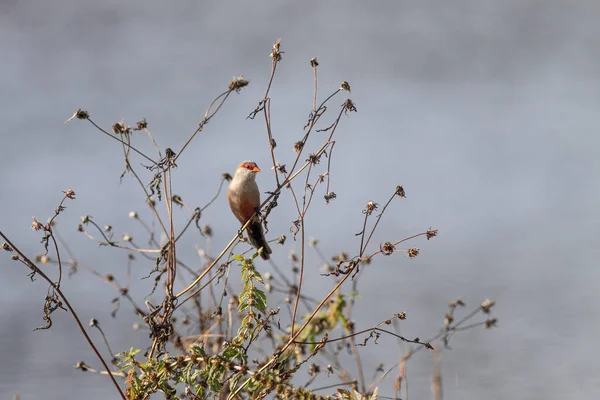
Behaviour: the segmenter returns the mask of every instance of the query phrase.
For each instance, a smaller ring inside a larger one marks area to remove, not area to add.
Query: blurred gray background
[[[329,255],[345,250],[354,255],[366,201],[385,202],[398,183],[404,185],[408,198],[393,203],[374,238],[373,249],[385,240],[396,240],[431,227],[439,229],[439,238],[411,242],[422,254],[412,261],[401,253],[369,264],[359,286],[362,295],[354,314],[358,328],[372,326],[396,312],[405,311],[409,318],[401,324],[403,334],[425,338],[441,326],[447,302],[461,296],[471,309],[487,297],[497,300],[498,330],[479,329],[459,335],[441,358],[445,397],[459,399],[595,398],[600,391],[597,339],[600,333],[598,279],[600,197],[598,145],[600,94],[600,3],[593,1],[474,0],[436,1],[168,2],[153,1],[0,1],[0,105],[3,166],[0,194],[0,227],[30,256],[40,252],[39,233],[29,230],[32,215],[46,222],[67,188],[72,187],[78,195],[59,220],[58,229],[81,261],[105,273],[124,274],[127,252],[102,249],[74,231],[80,216],[90,214],[101,224],[112,224],[118,234],[128,232],[145,244],[139,224],[126,217],[134,209],[149,221],[141,190],[130,176],[118,182],[124,166],[120,146],[83,121],[63,122],[81,107],[105,128],[124,118],[131,125],[145,116],[161,147],[179,149],[197,125],[210,101],[224,90],[233,76],[243,74],[251,85],[232,98],[184,153],[174,176],[175,192],[194,208],[212,199],[222,172],[231,172],[242,159],[254,159],[265,171],[257,178],[263,191],[274,188],[264,122],[244,119],[264,94],[269,72],[271,42],[281,37],[284,54],[272,91],[272,120],[278,160],[288,164],[313,101],[310,57],[318,57],[321,100],[347,79],[359,112],[342,119],[333,156],[332,189],[339,197],[326,207],[320,196],[306,219],[308,235],[319,239],[321,249]],[[40,279],[31,284],[22,266],[1,256],[0,392],[5,399],[19,393],[22,399],[117,398],[107,378],[72,369],[78,360],[100,367],[68,313],[56,312],[52,330],[31,332],[40,325],[46,286]],[[83,270],[63,284],[84,322],[97,317],[116,351],[147,346],[147,333],[130,329],[134,318],[127,305],[111,320],[113,289]],[[238,228],[222,195],[201,221],[213,227],[212,254],[226,244]],[[408,364],[409,393],[418,398],[430,398],[432,358],[423,351]],[[380,361],[390,368],[406,350],[386,337],[362,351],[368,379]],[[294,216],[290,194],[285,192],[271,218],[270,237],[288,232]],[[323,296],[332,281],[319,275],[320,261],[314,252],[308,251],[307,293]],[[193,264],[199,235],[192,232],[177,250]],[[285,248],[275,247],[274,261],[286,270],[289,251],[300,247],[290,239]],[[141,300],[149,283],[134,280],[132,290]],[[146,275],[149,263],[138,261],[134,266],[134,278]],[[393,396],[392,381],[386,380],[379,394]],[[134,139],[142,149],[152,150],[143,136]],[[324,138],[316,133],[309,145],[316,149]],[[342,104],[343,94],[331,103]],[[97,330],[91,336],[101,344]]]

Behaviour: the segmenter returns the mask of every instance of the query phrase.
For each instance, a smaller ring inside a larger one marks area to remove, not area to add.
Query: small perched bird
[[[261,171],[254,161],[243,161],[237,168],[228,188],[228,199],[230,207],[233,213],[238,220],[243,225],[251,218],[260,205],[260,193],[257,185],[255,181],[256,173]],[[261,256],[264,260],[268,260],[272,251],[265,238],[263,228],[259,218],[255,217],[246,229],[250,243],[257,249],[263,248]]]

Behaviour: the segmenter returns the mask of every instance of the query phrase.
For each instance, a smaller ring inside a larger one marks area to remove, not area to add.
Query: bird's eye
[[[247,164],[246,163],[245,168],[249,170],[253,170],[253,168],[254,168],[252,164]]]

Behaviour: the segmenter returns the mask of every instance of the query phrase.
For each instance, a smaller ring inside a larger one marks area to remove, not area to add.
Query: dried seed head
[[[311,67],[316,68],[319,64],[316,57],[312,57],[314,58],[311,58],[310,63]]]
[[[40,262],[43,264],[47,265],[50,262],[50,258],[46,255],[42,255],[40,258]]]
[[[278,62],[282,60],[282,58],[281,54],[283,54],[283,53],[280,49],[281,40],[277,39],[273,45],[272,50],[272,51],[269,57],[275,62]]]
[[[352,112],[357,112],[357,109],[355,105],[351,99],[347,99],[344,103],[343,105],[344,111],[345,113]]]
[[[87,111],[80,109],[78,109],[70,118],[65,121],[65,123],[68,123],[75,118],[82,119],[87,119],[89,118],[89,114]]]
[[[137,212],[133,211],[132,211],[128,214],[129,218],[133,219],[137,219],[138,217],[138,216]]]
[[[19,256],[16,254],[12,255],[11,256],[11,260],[15,260],[13,261],[19,260]]]
[[[184,204],[182,198],[178,195],[173,195],[172,197],[172,201],[176,204],[180,206],[184,206]]]
[[[481,304],[481,308],[484,313],[489,313],[492,306],[493,307],[495,305],[495,301],[493,300],[487,299]]]
[[[400,197],[403,198],[405,198],[405,191],[402,185],[398,185],[396,188],[395,194]]]
[[[380,245],[380,249],[382,253],[383,254],[387,256],[391,255],[394,252],[395,248],[394,244],[390,242],[386,242]]]
[[[368,201],[368,202],[365,209],[363,210],[363,214],[370,215],[378,208],[378,204],[372,201]]]
[[[278,161],[275,165],[276,170],[282,174],[287,174],[286,164],[281,165]]]
[[[293,261],[294,262],[298,262],[298,257],[295,252],[294,250],[291,250],[289,255],[289,259]]]
[[[285,235],[281,235],[277,240],[277,243],[283,245],[284,245],[285,241],[286,241],[286,237]]]
[[[84,232],[84,229],[82,224],[78,224],[77,229],[78,232]]]
[[[400,319],[401,320],[402,320],[406,319],[406,315],[405,312],[401,312],[397,314],[396,313],[396,317]]]
[[[33,219],[32,226],[31,224],[31,229],[36,230],[34,231],[39,231],[39,230],[43,229],[43,225],[35,218],[37,217],[32,217]]]
[[[143,120],[137,121],[135,130],[142,130],[147,128],[148,124],[146,118],[141,119]]]
[[[70,187],[67,191],[63,192],[67,198],[71,199],[75,199],[75,193],[73,189],[71,188]]]
[[[301,152],[304,146],[304,142],[303,141],[299,141],[294,144],[293,150],[297,153]]]
[[[311,153],[306,160],[306,161],[312,163],[310,164],[316,165],[320,163],[320,156]]]
[[[202,230],[203,234],[208,237],[212,237],[213,233],[213,231],[210,225],[203,225]]]
[[[438,230],[432,230],[431,228],[426,232],[426,236],[427,240],[428,240],[433,237],[437,236],[438,232]]]
[[[343,81],[341,84],[340,89],[343,90],[350,92],[351,92],[351,89],[349,83],[347,81]]]
[[[131,132],[131,127],[126,125],[124,121],[119,122],[115,123],[112,125],[112,129],[115,134],[130,134]]]
[[[309,247],[314,247],[318,244],[318,240],[314,238],[311,238],[309,241]]]
[[[4,242],[1,247],[3,251],[4,250],[10,252],[14,251],[13,250],[6,242]]]
[[[420,250],[417,248],[412,248],[408,250],[408,255],[410,258],[414,258],[418,256]]]
[[[239,77],[234,77],[230,83],[229,84],[228,88],[231,92],[235,90],[238,94],[241,89],[249,84],[249,80],[245,80],[243,76],[237,76]]]
[[[488,330],[489,329],[496,326],[497,322],[497,320],[496,318],[492,318],[487,320],[486,319],[485,326]]]
[[[464,306],[462,307],[466,306],[466,304],[461,298],[459,298],[456,300],[456,304],[459,306]]]
[[[328,192],[330,193],[326,193],[324,196],[326,203],[326,204],[330,204],[328,203],[337,197],[337,196],[335,192]]]
[[[108,233],[112,232],[112,228],[113,229],[111,225],[107,225],[104,227],[104,231]]]
[[[224,179],[226,181],[231,181],[233,176],[228,173],[223,173],[222,175],[222,179]]]
[[[98,324],[98,320],[94,318],[92,318],[89,323],[89,327],[96,327]]]
[[[133,239],[132,238],[131,236],[127,234],[123,234],[123,236],[122,237],[125,242],[129,242]]]
[[[91,216],[87,215],[80,217],[80,219],[82,223],[83,224],[87,224],[90,220]]]

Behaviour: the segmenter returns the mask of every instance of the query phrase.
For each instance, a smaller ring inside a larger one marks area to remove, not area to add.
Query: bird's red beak
[[[261,172],[260,168],[256,165],[255,165],[252,170],[254,172]]]

